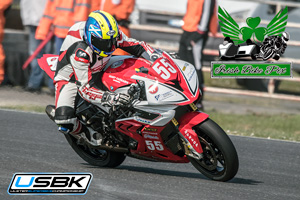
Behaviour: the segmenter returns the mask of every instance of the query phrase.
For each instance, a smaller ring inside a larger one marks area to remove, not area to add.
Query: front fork
[[[179,120],[179,123],[174,117],[172,120],[174,127],[183,142],[185,153],[186,155],[194,158],[198,160],[202,159],[203,157],[203,150],[202,148],[197,134],[193,129],[194,126],[202,122],[208,118],[208,116],[206,113],[200,112],[194,103],[189,104],[189,105],[193,112],[189,112],[183,115]]]

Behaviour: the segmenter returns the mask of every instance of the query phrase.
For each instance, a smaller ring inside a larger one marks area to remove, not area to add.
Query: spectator
[[[4,74],[5,74],[4,70],[5,54],[4,50],[3,49],[2,43],[4,35],[5,16],[5,13],[12,3],[13,0],[1,0],[0,3],[0,85],[3,82],[4,78]]]
[[[41,40],[35,40],[35,33],[40,20],[42,18],[43,12],[47,2],[47,0],[21,0],[20,5],[21,16],[23,25],[29,29],[29,52],[31,56],[41,42]],[[39,52],[36,59],[35,57],[30,64],[31,70],[28,82],[25,90],[32,92],[40,91],[44,78],[45,73],[39,66],[37,62],[37,58],[41,58],[45,51],[44,49]],[[47,84],[51,94],[54,94],[54,87],[53,82],[51,78],[47,77]],[[48,49],[52,47],[50,43],[47,47]]]
[[[54,29],[55,41],[55,54],[59,54],[62,43],[67,34],[70,27],[74,24],[81,21],[86,21],[90,12],[91,7],[90,0],[48,0],[43,16],[36,31],[36,39],[44,40],[52,27]]]
[[[107,12],[114,16],[118,23],[119,27],[125,35],[126,35],[130,38],[131,37],[129,28],[130,20],[129,22],[129,17],[133,10],[135,5],[135,0],[92,0],[91,5],[92,5],[91,10],[91,11],[98,10],[106,11]],[[117,49],[114,53],[114,55],[128,55],[128,53],[120,49]]]
[[[202,71],[202,58],[203,60],[202,52],[208,38],[208,33],[209,31],[216,35],[217,29],[217,10],[216,8],[217,4],[217,0],[188,0],[187,9],[186,13],[183,19],[184,23],[182,27],[184,31],[181,37],[180,42],[179,54],[180,58],[192,64],[196,67],[199,79],[200,89],[202,96],[198,102],[197,106],[203,109],[202,101],[203,97],[203,93],[204,81]]]

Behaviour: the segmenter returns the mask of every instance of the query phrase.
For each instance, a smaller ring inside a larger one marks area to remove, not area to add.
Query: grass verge
[[[34,112],[45,113],[45,106],[28,105],[27,105],[1,105],[0,108],[4,109],[19,110],[23,111]]]
[[[273,115],[252,113],[243,115],[239,114],[226,114],[214,111],[208,112],[211,118],[216,122],[225,130],[227,134],[246,136],[250,136],[266,138],[271,139],[277,139],[293,141],[300,141],[300,128],[299,130],[300,114],[279,114]]]

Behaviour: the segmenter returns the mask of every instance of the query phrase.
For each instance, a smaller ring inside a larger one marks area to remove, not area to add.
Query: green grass
[[[45,113],[45,108],[44,106],[28,105],[8,105],[6,106],[0,106],[0,108],[6,109],[17,110],[25,111],[34,112]]]
[[[210,118],[216,122],[225,130],[227,134],[246,136],[250,136],[266,138],[287,140],[292,141],[300,141],[300,128],[299,130],[300,115],[286,114],[266,115],[268,114],[257,114],[253,113],[244,115],[234,114],[226,114],[214,111],[210,112],[206,112],[210,114]]]

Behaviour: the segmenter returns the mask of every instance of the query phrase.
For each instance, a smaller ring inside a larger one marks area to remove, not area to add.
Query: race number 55
[[[145,140],[146,144],[148,149],[152,151],[156,149],[156,150],[161,151],[165,150],[164,149],[160,141],[157,141]]]
[[[166,80],[170,78],[171,74],[169,73],[176,73],[176,69],[165,59],[162,59],[160,60],[156,63],[155,64],[152,68],[153,69],[164,79]]]

